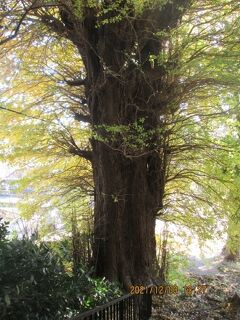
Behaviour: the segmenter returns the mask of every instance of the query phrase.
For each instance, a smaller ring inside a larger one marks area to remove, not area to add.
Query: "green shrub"
[[[66,311],[68,302],[65,297],[64,287],[68,280],[63,267],[61,263],[58,259],[49,249],[45,244],[36,245],[29,240],[15,240],[0,244],[0,312],[3,319],[19,320],[20,319],[55,319]]]
[[[122,294],[119,288],[116,284],[110,282],[105,279],[97,279],[92,277],[87,273],[83,270],[80,269],[78,275],[71,278],[71,284],[67,288],[69,296],[74,296],[74,302],[72,299],[71,311],[71,315],[74,315],[79,312],[79,305],[81,311],[83,311],[91,309],[98,305],[100,305],[112,300],[113,299],[118,297]]]
[[[0,220],[0,243],[4,241],[6,241],[6,237],[8,233],[7,229],[8,225],[8,223],[2,221],[1,217]]]
[[[186,271],[189,269],[189,261],[185,254],[174,252],[169,255],[168,265],[169,264],[167,280],[170,284],[176,284],[181,292],[182,291],[184,290],[184,286],[189,285],[193,285],[196,281],[188,276]]]
[[[0,308],[1,320],[34,320],[67,319],[71,316],[82,311],[106,302],[121,294],[116,286],[103,279],[94,279],[87,273],[84,270],[80,269],[78,274],[74,276],[65,271],[64,266],[59,256],[44,243],[37,244],[30,240],[25,239],[21,240],[16,239],[11,241],[6,239],[6,226],[0,223]]]

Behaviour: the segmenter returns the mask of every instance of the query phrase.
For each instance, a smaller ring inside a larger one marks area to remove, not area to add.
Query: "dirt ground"
[[[175,294],[154,295],[153,300],[153,313],[151,319],[168,320],[240,320],[240,263],[235,263],[217,262],[215,261],[207,267],[197,264],[190,269],[189,277],[195,279],[195,284],[185,287],[185,291]]]

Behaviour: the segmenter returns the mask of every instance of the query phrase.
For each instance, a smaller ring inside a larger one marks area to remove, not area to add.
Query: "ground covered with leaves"
[[[215,274],[211,273],[202,275],[198,274],[190,274],[191,278],[195,281],[190,284],[193,290],[183,291],[176,295],[165,294],[164,296],[154,296],[153,301],[153,312],[152,319],[167,320],[231,320],[240,320],[240,263],[228,263],[224,262],[219,265]]]

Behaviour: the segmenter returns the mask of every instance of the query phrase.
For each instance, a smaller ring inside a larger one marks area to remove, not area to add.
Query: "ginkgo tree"
[[[57,208],[61,214],[67,234],[71,229],[71,213],[73,208],[79,207],[78,212],[84,209],[85,213],[90,211],[88,204],[93,193],[92,174],[89,163],[82,158],[72,156],[78,149],[78,144],[88,147],[89,128],[83,124],[79,127],[79,122],[73,118],[78,116],[79,100],[83,98],[60,76],[63,71],[69,75],[82,66],[80,59],[78,66],[75,60],[64,64],[62,60],[64,43],[53,41],[47,49],[39,43],[32,47],[23,55],[21,50],[17,50],[12,64],[8,63],[3,58],[1,68],[3,74],[2,78],[5,86],[1,88],[1,107],[5,112],[1,112],[1,139],[2,143],[1,158],[13,165],[20,168],[19,173],[22,178],[17,180],[17,190],[21,197],[21,201],[18,206],[22,217],[27,220],[32,218],[40,224],[38,235],[43,236],[52,229],[56,232],[54,225],[49,224],[51,211]],[[75,55],[73,47],[69,45],[64,50],[70,57]],[[86,230],[86,222],[80,222],[81,228]],[[12,56],[4,56],[6,60]]]
[[[53,141],[64,151],[85,158],[84,165],[92,167],[94,191],[94,263],[97,275],[122,282],[126,287],[133,283],[148,283],[154,281],[156,256],[154,231],[156,217],[163,212],[167,179],[171,179],[168,174],[177,156],[195,148],[195,154],[203,148],[201,138],[189,141],[189,137],[182,138],[177,134],[186,119],[199,116],[195,111],[191,113],[195,106],[199,108],[199,113],[209,117],[213,109],[218,114],[219,102],[213,107],[206,102],[206,97],[215,96],[222,98],[229,92],[239,90],[237,59],[239,55],[239,4],[235,1],[220,0],[196,1],[187,0],[131,1],[40,1],[11,1],[1,2],[1,42],[5,56],[12,55],[12,63],[21,67],[26,50],[35,52],[37,60],[32,59],[30,54],[26,70],[37,79],[31,90],[38,88],[46,93],[39,102],[35,94],[30,98],[29,109],[25,109],[26,98],[21,87],[23,83],[19,82],[19,91],[12,94],[22,99],[22,106],[2,100],[2,109],[16,115],[11,121],[16,122],[16,117],[26,113],[37,121],[44,121],[43,127],[54,140],[49,141],[47,151],[54,155]],[[174,131],[169,129],[168,120],[182,111]],[[62,48],[62,57],[55,61],[54,43]],[[49,77],[46,81],[39,81],[38,67]],[[68,116],[71,112],[80,123],[72,123]],[[212,147],[211,139],[207,138],[203,144]],[[26,125],[32,125],[33,120],[24,120]],[[46,151],[35,148],[41,155]],[[71,71],[72,65],[77,70],[75,74]],[[72,87],[66,93],[65,85]],[[52,81],[60,85],[52,87]],[[49,49],[54,51],[49,57]],[[56,66],[63,64],[61,69]]]

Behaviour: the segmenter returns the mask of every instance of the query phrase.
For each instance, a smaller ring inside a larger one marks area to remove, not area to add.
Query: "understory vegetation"
[[[121,295],[121,291],[118,286],[103,279],[94,278],[89,270],[85,270],[80,266],[73,275],[72,269],[66,269],[65,265],[73,262],[62,259],[46,242],[38,243],[32,239],[8,239],[7,234],[7,225],[1,222],[0,225],[0,312],[2,320],[37,319],[35,320],[62,319],[68,319],[78,313],[93,307],[97,305],[105,303]]]

